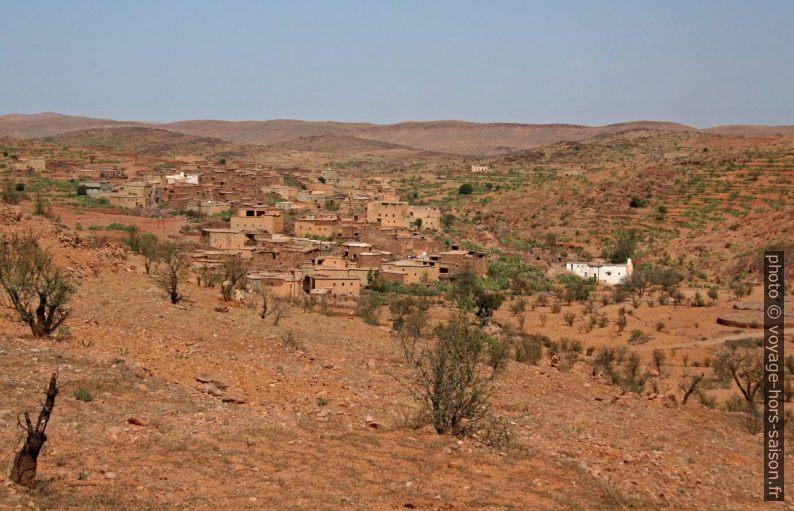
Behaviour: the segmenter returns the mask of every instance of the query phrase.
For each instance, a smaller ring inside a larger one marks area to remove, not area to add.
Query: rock
[[[117,476],[116,475],[114,472],[106,472],[104,476],[105,476],[106,479],[111,480],[115,480]]]
[[[131,417],[127,419],[127,423],[134,425],[143,427],[147,425],[147,423],[142,420],[135,417]]]
[[[212,384],[219,389],[223,390],[227,389],[229,385],[225,381],[215,377],[204,374],[195,375],[195,379],[199,382],[203,384]]]
[[[224,393],[213,383],[209,382],[207,383],[202,383],[199,387],[201,390],[213,396],[218,397]]]
[[[222,399],[222,402],[226,403],[235,404],[244,404],[248,401],[243,398],[239,396],[227,396]]]
[[[229,308],[226,306],[216,306],[218,307],[214,307],[214,311],[220,313],[225,313],[229,311]]]

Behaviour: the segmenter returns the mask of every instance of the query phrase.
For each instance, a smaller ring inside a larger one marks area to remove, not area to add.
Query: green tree
[[[0,286],[8,298],[19,319],[30,327],[34,337],[45,337],[55,331],[71,315],[71,310],[67,305],[76,288],[62,274],[54,264],[48,252],[41,248],[33,237],[19,237],[15,235],[0,242]]]

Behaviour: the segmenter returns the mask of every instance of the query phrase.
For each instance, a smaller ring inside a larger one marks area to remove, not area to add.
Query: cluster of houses
[[[450,278],[466,267],[478,275],[486,274],[488,264],[486,254],[442,245],[430,231],[441,230],[441,214],[437,208],[413,205],[401,200],[385,176],[365,177],[330,169],[315,173],[299,169],[266,169],[254,164],[211,164],[201,157],[176,155],[167,166],[160,160],[135,159],[136,173],[115,164],[97,163],[71,171],[70,178],[79,182],[89,196],[106,200],[110,205],[145,212],[165,207],[202,217],[227,213],[229,227],[202,227],[197,232],[199,248],[191,254],[194,268],[217,269],[230,256],[239,256],[249,267],[248,285],[254,288],[266,286],[274,295],[295,297],[303,293],[355,298],[376,277],[381,282],[403,285],[427,285]],[[630,259],[624,266],[568,261],[565,269],[584,278],[592,278],[607,284],[618,284],[633,271]],[[43,172],[47,167],[44,160],[20,160],[18,166]],[[471,172],[489,172],[487,165],[472,165]]]
[[[194,267],[218,268],[228,256],[239,256],[249,266],[248,285],[253,288],[265,287],[275,295],[294,297],[302,293],[354,298],[376,278],[386,283],[406,285],[429,285],[452,276],[465,267],[481,275],[487,271],[486,254],[445,247],[410,221],[410,215],[397,225],[381,222],[378,217],[323,211],[285,222],[285,212],[272,206],[251,205],[242,207],[230,218],[229,226],[224,228],[205,227],[200,230],[201,248],[192,254]]]

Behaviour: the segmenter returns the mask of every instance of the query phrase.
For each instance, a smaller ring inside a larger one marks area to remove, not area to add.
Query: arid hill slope
[[[254,121],[191,120],[161,124],[112,121],[48,113],[44,114],[0,116],[0,134],[23,138],[38,138],[72,131],[115,126],[144,125],[202,137],[217,138],[235,143],[269,145],[304,137],[329,136],[349,136],[432,151],[464,155],[500,154],[523,149],[528,149],[563,141],[578,141],[602,134],[607,134],[634,129],[648,129],[674,131],[699,131],[685,125],[667,122],[643,121],[629,122],[598,127],[558,124],[478,123],[456,121],[406,122],[386,125],[321,121],[276,120]],[[747,136],[794,132],[794,126],[762,126],[738,125],[710,128],[714,133],[739,134]]]
[[[0,318],[0,445],[10,452],[17,436],[16,412],[36,409],[50,372],[57,366],[62,387],[47,433],[49,438],[40,459],[37,489],[28,493],[0,480],[0,508],[85,509],[449,509],[765,509],[760,497],[761,441],[742,430],[740,414],[708,409],[691,400],[685,407],[661,396],[628,395],[592,376],[585,363],[566,374],[544,362],[539,366],[509,362],[493,393],[493,411],[509,423],[517,443],[504,449],[489,447],[472,438],[456,439],[413,424],[415,405],[405,386],[412,374],[389,327],[368,326],[357,318],[303,311],[294,306],[280,326],[260,319],[250,308],[232,303],[219,313],[218,290],[185,285],[186,301],[170,306],[135,256],[90,240],[51,222],[1,206],[0,233],[31,231],[57,256],[57,261],[79,284],[72,317],[58,339],[36,340],[7,314]],[[93,400],[76,400],[76,389],[91,392]],[[215,380],[213,395],[199,381]]]

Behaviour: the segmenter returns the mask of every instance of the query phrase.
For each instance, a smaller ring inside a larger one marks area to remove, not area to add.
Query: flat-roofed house
[[[425,284],[436,283],[439,279],[439,269],[436,263],[428,260],[412,259],[403,259],[397,261],[385,263],[382,265],[380,273],[386,281],[401,283],[406,285]]]
[[[407,202],[398,201],[394,202],[384,201],[372,201],[367,204],[367,223],[378,224],[384,227],[389,227],[406,228],[409,206]]]
[[[567,262],[565,269],[583,278],[590,279],[594,279],[600,282],[613,285],[620,284],[627,277],[633,273],[633,264],[630,257],[625,264],[614,264],[595,262]]]
[[[372,244],[361,242],[349,241],[341,244],[343,257],[351,261],[358,261],[359,254],[370,252],[372,248]]]
[[[441,214],[439,209],[433,207],[419,206],[410,206],[408,210],[409,219],[408,219],[409,223],[416,226],[421,229],[441,230]]]
[[[281,233],[284,231],[284,211],[272,209],[262,206],[248,206],[238,210],[237,214],[230,218],[230,227],[234,230],[249,230],[265,232],[270,234]]]
[[[303,283],[303,288],[306,293],[315,294],[329,294],[333,296],[342,296],[359,297],[361,288],[361,282],[359,278],[355,276],[335,275],[330,275],[322,273],[316,273],[305,277]]]
[[[289,298],[299,297],[302,292],[303,273],[299,270],[293,270],[284,272],[262,272],[249,274],[246,278],[248,287],[256,291],[264,289],[270,294],[274,296]]]

